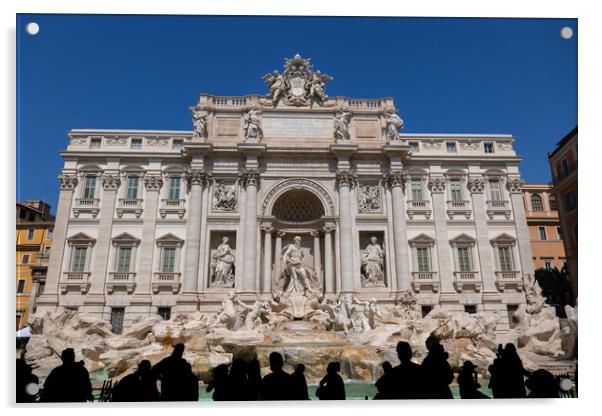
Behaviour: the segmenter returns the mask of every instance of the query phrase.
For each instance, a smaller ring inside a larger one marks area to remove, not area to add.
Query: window
[[[163,247],[162,256],[162,264],[161,271],[165,273],[171,273],[175,272],[175,267],[176,247]]]
[[[17,293],[20,294],[24,293],[26,280],[24,279],[19,279],[17,287]]]
[[[547,236],[546,229],[545,227],[538,227],[539,235],[540,240],[547,240]]]
[[[75,246],[72,251],[71,270],[73,272],[83,272],[85,269],[86,257],[87,251],[87,247]]]
[[[99,148],[101,147],[102,139],[100,138],[91,138],[90,144],[90,148]]]
[[[513,271],[512,257],[511,248],[510,246],[499,246],[498,251],[500,266],[500,270],[503,272],[509,272]]]
[[[518,323],[518,322],[514,316],[514,314],[518,309],[518,305],[511,304],[507,304],[506,307],[508,316],[508,320],[510,329],[512,329],[516,327]]]
[[[493,143],[484,143],[484,153],[489,154],[495,153],[494,152],[494,147]]]
[[[464,311],[469,314],[476,314],[477,310],[476,305],[472,304],[474,305],[464,305]]]
[[[136,199],[138,196],[138,191],[139,177],[137,176],[128,176],[127,181],[126,198],[129,199]]]
[[[502,195],[501,185],[499,179],[495,178],[496,179],[490,179],[489,182],[490,196],[492,201],[501,201],[503,200]]]
[[[181,178],[179,177],[170,177],[169,182],[169,199],[179,199],[180,197],[180,192]]]
[[[25,218],[26,220],[27,213],[28,212],[24,209],[20,209],[19,212],[19,218],[24,220]]]
[[[33,229],[28,229],[27,240],[33,240],[34,238],[35,230]]]
[[[414,153],[419,152],[419,143],[417,142],[409,142],[410,151]]]
[[[112,332],[116,334],[121,334],[123,330],[123,326],[124,312],[125,312],[124,308],[115,308],[115,307],[111,309],[110,321],[112,328]]]
[[[419,272],[426,272],[430,271],[431,267],[430,268],[429,247],[416,247],[417,263],[417,267]]]
[[[415,179],[411,179],[411,186],[412,200],[415,201],[421,201],[423,200],[422,191],[422,181],[421,179],[417,179],[413,178]]]
[[[172,143],[172,147],[175,149],[179,149],[183,148],[183,140],[179,139],[174,139]]]
[[[421,305],[421,309],[422,315],[423,318],[430,313],[432,309],[432,305]]]
[[[34,221],[36,220],[36,216],[35,212],[29,212],[28,218],[29,216],[28,220],[33,222]]]
[[[568,162],[568,160],[567,159],[563,159],[561,162],[563,174],[564,177],[568,176],[570,173]]]
[[[543,211],[544,209],[542,199],[540,195],[538,194],[532,194],[531,197],[531,202],[532,210],[535,211]]]
[[[116,271],[120,273],[128,273],[130,270],[130,266],[132,254],[132,247],[117,247],[117,258]]]
[[[51,240],[53,236],[53,228],[49,228],[47,231],[46,239]]]
[[[134,149],[141,149],[142,147],[142,139],[140,138],[132,138],[131,141],[131,148]]]
[[[576,200],[573,192],[572,191],[568,191],[566,195],[566,200],[568,209],[571,210],[576,208]]]
[[[562,239],[561,228],[562,227],[556,227],[557,234],[557,238],[560,239]]]
[[[455,153],[456,151],[456,143],[454,142],[446,142],[446,151],[449,153]]]
[[[86,175],[85,179],[84,188],[83,198],[86,199],[92,199],[95,197],[96,181],[96,176],[92,175]]]
[[[467,272],[472,271],[471,262],[471,251],[470,247],[457,247],[458,263],[458,271],[463,272]]]
[[[51,249],[51,247],[46,246],[45,248],[44,246],[44,250],[43,252],[45,257],[49,257]]]
[[[159,307],[158,310],[158,315],[164,320],[169,320],[171,316],[171,308],[169,307]]]
[[[552,261],[548,259],[544,261],[544,268],[549,271],[553,269],[552,262]]]
[[[451,201],[461,201],[462,199],[461,180],[459,179],[452,179],[450,182]]]
[[[21,259],[21,263],[24,264],[29,264],[30,259],[30,255],[28,254],[23,254]]]
[[[559,210],[558,209],[556,195],[552,194],[550,194],[548,198],[548,199],[550,210],[555,211]]]

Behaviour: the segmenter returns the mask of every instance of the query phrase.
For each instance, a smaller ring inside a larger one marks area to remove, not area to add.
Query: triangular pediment
[[[514,243],[516,242],[516,238],[506,233],[502,233],[490,241],[493,243]]]
[[[162,244],[171,243],[178,244],[180,245],[184,243],[184,240],[175,235],[171,233],[168,233],[156,239],[157,244]]]
[[[409,243],[412,245],[427,244],[431,245],[435,243],[435,239],[428,235],[423,233],[422,233],[417,236],[409,240]]]
[[[140,243],[140,239],[139,239],[128,233],[122,233],[112,239],[113,244],[124,243],[131,243],[136,244],[136,245]]]
[[[67,238],[67,241],[71,243],[95,243],[96,239],[93,238],[82,232],[80,232]]]
[[[476,240],[472,237],[464,233],[463,233],[459,235],[450,240],[450,243],[455,244],[467,243],[474,244]]]

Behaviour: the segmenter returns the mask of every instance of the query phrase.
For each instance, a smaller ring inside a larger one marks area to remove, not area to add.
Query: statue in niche
[[[383,115],[385,119],[386,123],[386,142],[389,143],[393,141],[398,141],[400,138],[399,134],[399,130],[404,127],[404,123],[402,119],[398,116],[393,108],[389,108],[384,111]]]
[[[352,115],[351,111],[347,110],[343,110],[336,113],[334,123],[335,132],[334,135],[336,142],[350,140],[349,125],[350,120]]]
[[[216,251],[212,256],[211,269],[212,267],[211,282],[211,286],[226,287],[233,287],[234,281],[234,267],[235,257],[229,244],[229,238],[225,235],[222,239],[222,243],[217,247]]]
[[[207,112],[199,107],[191,108],[193,124],[193,138],[197,139],[206,137],[207,127]]]
[[[308,294],[314,296],[319,296],[313,288],[319,285],[316,279],[314,270],[304,265],[303,262],[304,254],[301,245],[301,237],[295,236],[292,244],[287,245],[282,252],[282,258],[284,265],[284,279],[283,294],[290,296],[307,296]]]
[[[260,141],[263,137],[263,133],[261,125],[261,117],[262,111],[258,108],[252,108],[244,115],[244,124],[245,136],[246,140],[251,141]]]
[[[374,236],[370,238],[370,242],[361,254],[361,281],[363,286],[384,285],[384,253],[381,247],[378,243],[378,239]]]
[[[359,197],[359,207],[360,211],[377,211],[381,209],[381,204],[380,187],[377,185],[372,186],[368,185],[365,185],[360,188]]]
[[[213,207],[220,210],[227,211],[231,211],[235,210],[236,206],[237,199],[235,185],[227,185],[222,181],[216,180],[215,183],[214,196]]]

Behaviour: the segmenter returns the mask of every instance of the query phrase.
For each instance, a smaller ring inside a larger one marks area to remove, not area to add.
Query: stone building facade
[[[400,134],[403,125],[392,98],[360,99],[326,96],[324,85],[332,78],[313,70],[309,61],[298,56],[286,61],[284,71],[266,75],[269,94],[230,97],[202,94],[192,109],[193,131],[71,130],[67,150],[61,153],[65,163],[59,178],[61,189],[46,288],[37,305],[40,312],[61,305],[112,320],[116,332],[138,315],[158,314],[167,317],[176,312],[217,311],[224,296],[234,289],[243,301],[269,296],[281,289],[286,266],[282,254],[296,242],[304,255],[297,260],[309,271],[312,286],[328,300],[349,292],[361,299],[376,299],[379,304],[393,304],[401,292],[413,290],[425,313],[436,304],[447,310],[497,310],[504,316],[525,301],[523,278],[534,273],[517,156],[511,135]],[[502,332],[509,328],[506,320],[497,327]]]

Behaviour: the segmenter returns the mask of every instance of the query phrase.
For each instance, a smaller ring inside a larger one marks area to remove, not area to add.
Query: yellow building
[[[55,218],[50,213],[50,206],[43,201],[34,200],[21,203],[17,201],[16,208],[16,329],[19,330],[27,325],[28,315],[35,311],[35,300],[43,292],[52,241],[52,236]]]

